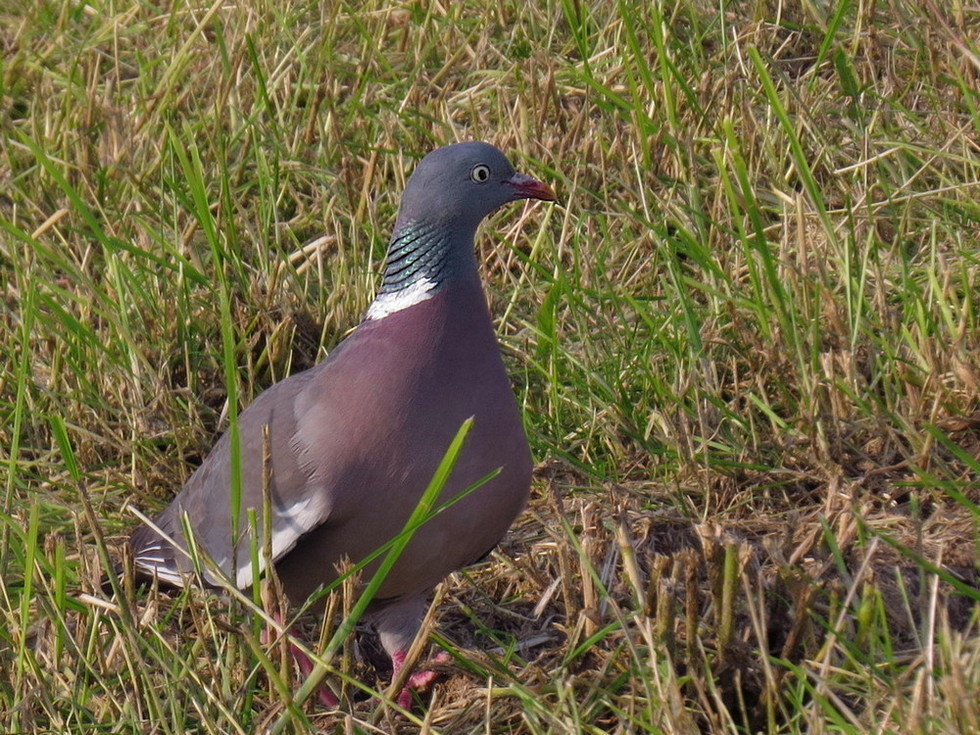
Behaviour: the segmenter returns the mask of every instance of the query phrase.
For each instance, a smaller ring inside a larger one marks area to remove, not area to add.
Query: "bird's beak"
[[[556,197],[552,189],[542,182],[537,180],[530,176],[516,172],[512,177],[506,180],[506,183],[510,185],[515,189],[518,199],[534,199],[546,201],[556,201]]]

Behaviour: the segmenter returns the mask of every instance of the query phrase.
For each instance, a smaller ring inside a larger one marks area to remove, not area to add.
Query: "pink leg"
[[[312,672],[314,668],[314,663],[295,643],[289,642],[290,651],[303,677],[308,677]],[[330,709],[336,709],[339,705],[339,701],[326,684],[322,683],[318,688],[317,695],[320,702],[326,707]]]
[[[315,666],[313,662],[295,643],[289,642],[289,650],[301,674],[305,678],[309,676]],[[340,702],[325,683],[318,688],[317,696],[321,704],[330,709],[336,709]],[[276,632],[271,628],[266,628],[262,633],[262,643],[267,645],[275,638]],[[274,614],[274,618],[281,624],[282,620],[280,615]],[[289,631],[291,635],[298,636],[295,628]]]

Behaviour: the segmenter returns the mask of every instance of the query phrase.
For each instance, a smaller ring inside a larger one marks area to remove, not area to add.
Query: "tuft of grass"
[[[972,732],[980,729],[979,506],[980,502],[980,204],[977,14],[966,6],[931,3],[703,3],[698,0],[511,3],[342,3],[81,4],[55,1],[0,8],[0,489],[0,717],[9,731],[255,732],[279,728],[381,732]],[[388,673],[370,667],[371,635],[334,637],[358,599],[350,581],[308,637],[347,645],[330,663],[346,697],[344,713],[325,712],[303,699],[278,642],[263,644],[254,600],[190,591],[134,590],[125,573],[111,598],[99,585],[136,515],[163,507],[241,408],[267,386],[322,359],[369,304],[404,179],[418,158],[441,142],[487,138],[560,192],[561,205],[499,212],[482,231],[478,252],[499,334],[538,463],[530,507],[492,557],[449,578],[425,632],[453,661],[409,719],[399,719],[353,682],[382,693]]]

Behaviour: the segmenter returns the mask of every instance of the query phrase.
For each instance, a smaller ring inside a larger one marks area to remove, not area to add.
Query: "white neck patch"
[[[378,320],[432,298],[434,290],[438,284],[426,278],[419,278],[404,288],[397,291],[379,294],[370,305],[366,314],[366,320]]]

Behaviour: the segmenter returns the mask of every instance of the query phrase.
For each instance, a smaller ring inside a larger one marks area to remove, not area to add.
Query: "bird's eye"
[[[488,166],[483,164],[478,164],[471,169],[470,178],[477,183],[485,183],[490,177],[490,170]]]

